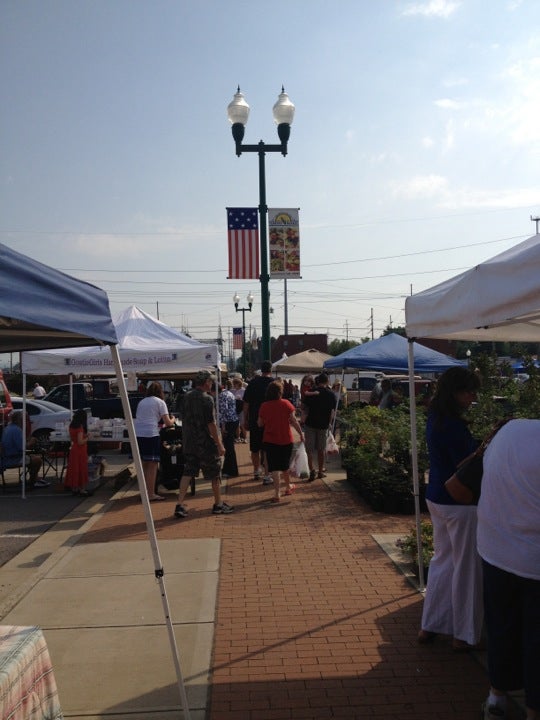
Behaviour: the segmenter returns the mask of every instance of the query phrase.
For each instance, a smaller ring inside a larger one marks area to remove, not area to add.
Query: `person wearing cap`
[[[204,478],[211,481],[214,500],[212,514],[230,514],[235,509],[221,499],[221,459],[226,453],[222,442],[217,424],[213,399],[209,393],[216,377],[208,371],[203,370],[198,372],[193,383],[195,387],[184,397],[182,425],[182,438],[184,458],[184,468],[179,488],[178,503],[175,508],[174,517],[181,519],[187,516],[187,509],[183,504],[192,479],[202,470]]]

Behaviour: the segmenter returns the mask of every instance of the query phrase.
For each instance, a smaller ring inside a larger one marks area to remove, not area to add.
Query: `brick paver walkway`
[[[487,686],[486,672],[473,656],[454,654],[448,640],[440,639],[432,646],[422,647],[415,643],[423,601],[372,538],[373,533],[405,533],[413,526],[413,518],[372,513],[357,495],[345,490],[345,480],[328,485],[320,481],[298,484],[296,493],[275,506],[268,502],[272,490],[252,480],[247,445],[236,445],[242,476],[227,483],[226,500],[237,508],[234,516],[211,516],[211,495],[205,490],[188,499],[190,517],[183,522],[171,518],[174,501],[152,504],[158,538],[219,537],[222,542],[211,695],[208,720],[277,720],[341,718],[395,718],[399,720],[477,720]],[[147,537],[141,506],[136,499],[119,500],[86,534],[84,542],[139,539]]]

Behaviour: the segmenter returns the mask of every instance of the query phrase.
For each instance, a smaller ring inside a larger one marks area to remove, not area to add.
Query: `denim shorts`
[[[158,436],[148,437],[137,437],[137,441],[141,458],[144,461],[160,462],[161,441],[159,435]]]

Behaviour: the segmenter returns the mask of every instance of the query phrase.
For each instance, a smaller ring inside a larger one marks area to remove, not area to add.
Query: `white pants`
[[[436,504],[428,500],[427,504],[432,520],[434,535],[434,555],[430,563],[427,586],[422,618],[422,629],[433,632],[449,635],[473,645],[480,641],[483,617],[482,576],[481,560],[476,549],[477,507],[473,506]]]

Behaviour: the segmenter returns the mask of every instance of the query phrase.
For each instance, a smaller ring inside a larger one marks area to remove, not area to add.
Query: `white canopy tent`
[[[405,307],[406,329],[409,340],[409,382],[411,386],[414,381],[414,362],[413,339],[427,337],[481,341],[540,341],[540,235],[538,234],[467,271],[420,293],[407,297]],[[417,507],[417,543],[421,548],[418,494],[419,487],[416,428],[416,407],[411,402],[411,437],[415,499]],[[419,581],[423,587],[423,574]]]
[[[0,243],[0,347],[3,352],[32,350],[46,348],[64,348],[83,345],[109,349],[120,392],[139,485],[154,562],[155,574],[159,584],[165,619],[175,667],[184,717],[189,720],[190,715],[164,580],[164,574],[143,474],[143,470],[135,434],[121,362],[117,346],[118,340],[111,317],[107,295],[100,289],[40,263],[5,246]]]
[[[272,364],[272,369],[284,373],[298,374],[301,373],[318,373],[323,372],[324,362],[333,356],[312,348],[290,356],[282,358]]]
[[[420,293],[407,297],[405,306],[407,337],[412,338],[430,337],[479,341],[528,341],[540,339],[540,235],[535,235],[471,269]]]
[[[220,363],[220,355],[217,345],[203,344],[166,325],[135,306],[131,306],[114,317],[114,326],[118,340],[118,349],[123,368],[127,372],[133,372],[139,375],[168,376],[176,374],[194,374],[201,369],[216,370]],[[28,374],[43,375],[49,374],[62,375],[70,373],[78,375],[111,375],[112,363],[108,350],[102,347],[89,346],[76,348],[44,350],[22,353],[22,371]]]

